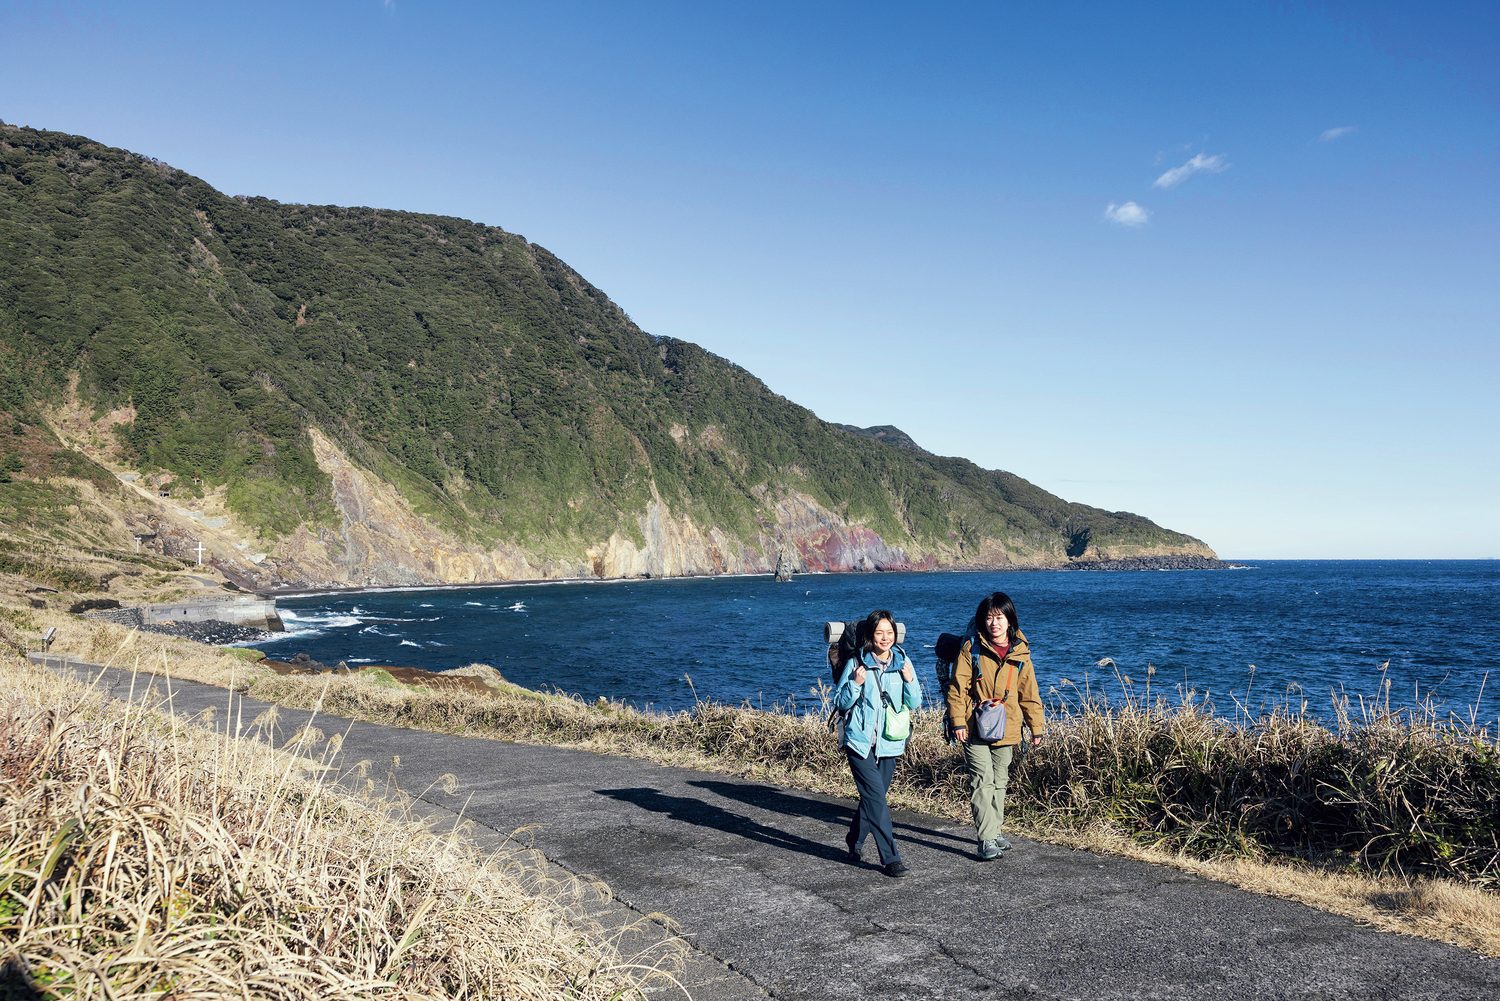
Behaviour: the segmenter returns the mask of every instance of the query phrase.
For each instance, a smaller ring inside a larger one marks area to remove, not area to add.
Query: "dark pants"
[[[873,835],[882,865],[888,865],[900,859],[893,835],[891,815],[887,801],[887,795],[892,779],[897,758],[876,759],[873,751],[861,758],[845,747],[860,800],[850,828],[850,840],[857,850],[862,846],[866,834]]]

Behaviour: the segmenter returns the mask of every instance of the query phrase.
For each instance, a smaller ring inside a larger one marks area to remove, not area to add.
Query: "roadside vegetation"
[[[1340,702],[1332,727],[1316,721],[1302,704],[1226,719],[1192,692],[1168,698],[1145,691],[1112,706],[1067,683],[1051,693],[1052,730],[1013,772],[1009,804],[1012,829],[1044,840],[1166,863],[1257,891],[1289,897],[1392,930],[1455,942],[1496,957],[1500,951],[1500,735],[1493,725],[1391,707],[1384,699]],[[85,660],[121,662],[240,689],[267,701],[355,718],[456,734],[561,744],[738,774],[805,789],[852,797],[853,790],[835,740],[820,717],[703,702],[679,713],[643,712],[621,704],[540,693],[498,681],[490,692],[405,687],[359,676],[286,676],[218,651],[72,620],[68,650]],[[958,751],[941,741],[937,713],[920,715],[892,792],[893,804],[967,822],[967,793]]]
[[[280,752],[254,739],[223,737],[156,711],[104,702],[83,685],[30,665],[6,649],[0,656],[0,977],[7,997],[132,999],[186,997],[445,999],[449,998],[616,999],[645,997],[650,987],[668,988],[681,950],[643,956],[621,956],[617,931],[608,935],[586,916],[599,900],[593,888],[550,878],[531,854],[484,855],[459,832],[435,833],[408,815],[390,790],[353,795],[330,784],[337,744],[309,730]]]

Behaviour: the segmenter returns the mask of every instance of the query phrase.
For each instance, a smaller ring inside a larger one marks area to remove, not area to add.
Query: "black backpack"
[[[945,705],[947,697],[955,682],[956,662],[966,637],[946,632],[939,635],[935,645],[935,671]],[[941,721],[941,732],[945,741],[950,744],[954,743],[954,722],[949,719],[945,708]]]
[[[849,659],[858,659],[863,665],[862,652],[870,638],[866,620],[859,619],[846,622],[825,622],[824,635],[832,683],[836,686],[842,673],[843,666]],[[896,622],[896,643],[893,648],[904,660],[907,656],[901,645],[905,637],[905,623]],[[826,721],[830,729],[844,720],[848,713],[834,708]]]
[[[824,633],[832,684],[836,685],[842,672],[843,665],[849,660],[858,657],[870,640],[869,629],[864,619],[845,622],[825,622]],[[896,625],[896,643],[894,648],[905,658],[905,653],[901,646],[905,637],[905,625],[899,621]]]

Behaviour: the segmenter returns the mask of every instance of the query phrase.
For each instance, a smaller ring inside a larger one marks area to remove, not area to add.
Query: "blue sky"
[[[551,249],[615,299],[645,330],[699,342],[830,421],[899,425],[929,449],[1010,470],[1070,499],[1146,515],[1235,557],[1500,557],[1500,266],[1500,4],[988,4],[436,3],[371,1],[315,4],[0,4],[0,119],[80,134],[166,160],[230,193],[447,213],[507,228]]]

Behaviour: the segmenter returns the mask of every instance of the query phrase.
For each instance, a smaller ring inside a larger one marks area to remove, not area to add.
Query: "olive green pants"
[[[963,746],[971,796],[971,807],[974,824],[980,841],[990,841],[999,838],[1003,824],[1008,775],[1015,749],[1014,745],[1001,746],[986,744],[968,743]]]

